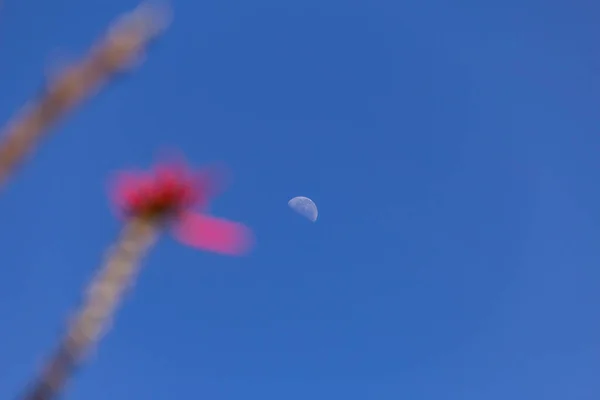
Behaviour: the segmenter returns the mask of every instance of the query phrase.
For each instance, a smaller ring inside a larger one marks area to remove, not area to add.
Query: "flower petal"
[[[151,179],[149,175],[138,171],[131,171],[127,172],[122,172],[115,176],[110,183],[109,191],[111,203],[117,207],[116,214],[122,216],[123,208],[128,207],[128,202],[137,191]]]
[[[252,235],[250,230],[242,224],[229,221],[201,214],[193,213],[186,213],[181,219],[179,223],[174,230],[175,236],[183,243],[192,247],[229,255],[242,255],[250,250],[252,243]]]

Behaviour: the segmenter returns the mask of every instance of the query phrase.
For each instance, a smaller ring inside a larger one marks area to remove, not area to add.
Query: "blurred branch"
[[[169,24],[170,16],[168,8],[143,4],[133,11],[118,18],[109,29],[107,34],[91,48],[90,52],[82,60],[69,66],[56,79],[51,79],[44,91],[35,99],[24,106],[20,113],[0,131],[0,185],[4,185],[9,177],[42,137],[45,131],[53,125],[68,112],[88,97],[92,95],[117,74],[133,66],[134,62],[139,59],[150,42],[160,34]]]
[[[121,238],[110,252],[98,275],[89,286],[83,305],[73,320],[55,352],[47,362],[40,377],[33,383],[29,390],[21,399],[26,400],[46,400],[55,399],[65,387],[69,378],[108,328],[128,287],[132,285],[137,277],[141,266],[141,260],[156,240],[160,226],[158,220],[153,220],[136,218],[131,220],[124,228]]]

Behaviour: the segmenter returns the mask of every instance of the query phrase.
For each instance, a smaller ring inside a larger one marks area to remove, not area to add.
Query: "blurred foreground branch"
[[[0,186],[5,184],[9,177],[41,138],[46,130],[53,125],[68,112],[96,91],[117,74],[130,67],[143,53],[148,44],[164,30],[169,22],[168,9],[161,9],[147,4],[143,4],[135,10],[118,18],[109,29],[107,34],[91,48],[90,52],[80,61],[68,67],[58,76],[50,81],[44,91],[37,98],[25,105],[21,112],[0,131]]]
[[[142,258],[157,239],[159,228],[158,220],[145,218],[134,218],[126,225],[119,241],[109,255],[99,274],[91,284],[81,309],[75,316],[66,333],[52,357],[47,361],[41,375],[31,386],[26,394],[20,398],[24,400],[46,400],[55,399],[64,388],[70,376],[83,361],[86,355],[99,340],[104,332],[108,329],[112,319],[128,287],[132,285],[139,272]]]

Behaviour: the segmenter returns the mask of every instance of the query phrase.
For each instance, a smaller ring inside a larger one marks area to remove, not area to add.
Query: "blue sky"
[[[23,387],[53,347],[67,316],[120,230],[106,199],[106,179],[115,169],[149,165],[164,145],[181,149],[197,166],[218,161],[228,163],[235,177],[230,189],[213,203],[212,213],[249,224],[257,234],[257,247],[248,258],[227,258],[186,248],[166,236],[152,252],[138,283],[92,361],[77,375],[64,399],[100,400],[197,398],[218,399],[333,399],[588,400],[600,397],[600,245],[600,170],[598,160],[600,142],[599,7],[592,2],[557,0],[454,1],[308,0],[300,2],[223,0],[215,2],[176,0],[173,26],[150,51],[147,61],[135,74],[120,79],[64,122],[2,194],[0,212],[0,398],[13,398]],[[76,1],[8,0],[0,7],[0,121],[4,121],[43,85],[45,68],[82,55],[115,16],[136,6],[133,0]],[[287,201],[298,194],[313,198],[320,208],[320,220],[314,225],[288,210]]]

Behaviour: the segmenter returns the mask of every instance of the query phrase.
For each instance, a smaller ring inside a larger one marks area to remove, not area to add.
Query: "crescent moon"
[[[288,201],[288,205],[290,208],[299,214],[313,222],[317,221],[318,214],[318,210],[316,204],[310,199],[306,197],[302,196],[297,196]]]

